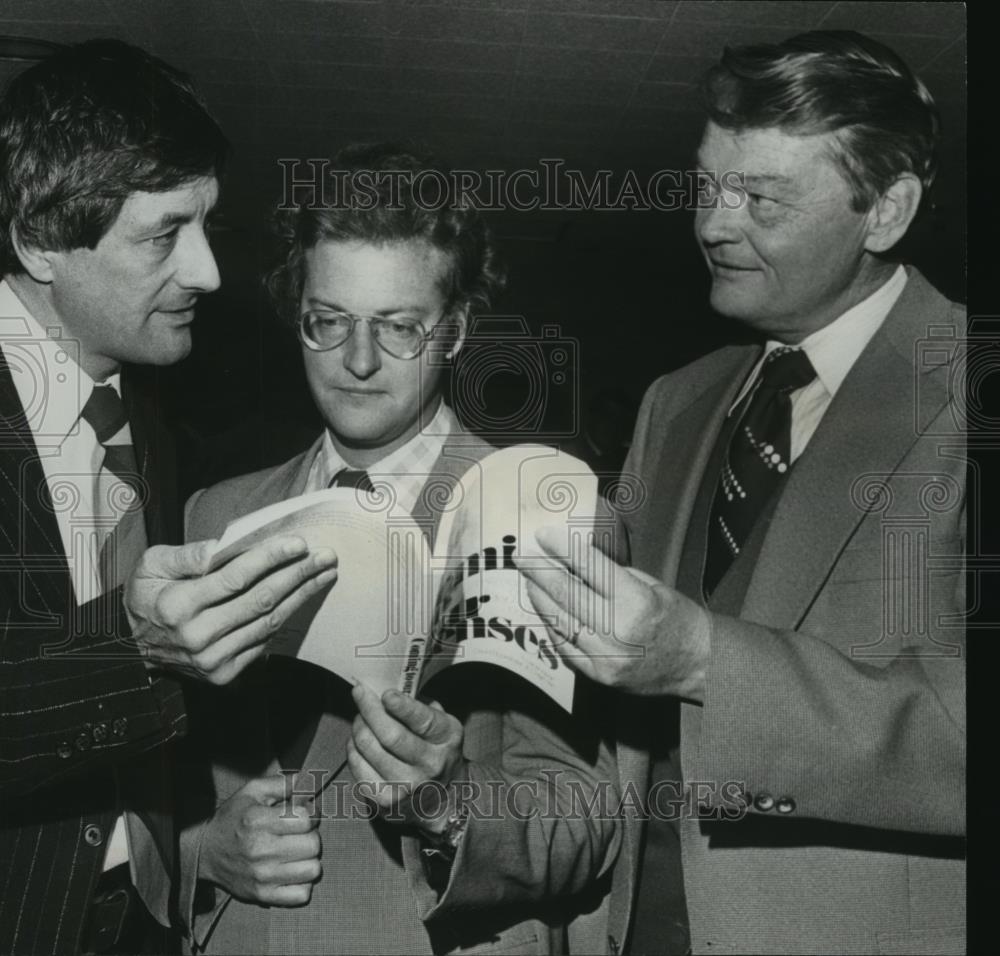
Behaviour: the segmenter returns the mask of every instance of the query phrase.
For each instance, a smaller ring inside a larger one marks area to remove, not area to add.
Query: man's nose
[[[356,378],[363,379],[369,377],[381,367],[381,354],[369,322],[363,320],[356,321],[353,333],[345,344],[344,362],[345,366]]]
[[[200,229],[189,229],[180,250],[181,259],[177,272],[177,281],[183,288],[203,293],[212,292],[220,287],[220,276],[216,261],[205,233]]]
[[[741,208],[729,208],[721,198],[716,198],[715,203],[712,207],[698,209],[695,218],[695,228],[696,236],[701,243],[708,245],[734,241],[738,238],[739,228],[739,219],[742,213]]]

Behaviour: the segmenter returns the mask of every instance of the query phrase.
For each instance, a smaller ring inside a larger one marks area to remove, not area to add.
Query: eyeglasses
[[[343,345],[354,333],[357,322],[362,319],[368,322],[373,336],[380,348],[391,356],[401,359],[413,359],[420,355],[429,339],[437,328],[427,331],[419,320],[414,319],[354,314],[332,310],[311,310],[302,314],[299,323],[299,335],[304,345],[314,351],[328,351]]]

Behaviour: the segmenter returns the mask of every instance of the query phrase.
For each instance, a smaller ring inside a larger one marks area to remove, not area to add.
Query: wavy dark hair
[[[836,160],[852,190],[852,207],[859,212],[867,210],[901,174],[911,173],[921,180],[926,196],[935,178],[940,125],[938,112],[930,93],[899,56],[884,45],[854,31],[812,31],[775,44],[726,48],[720,62],[706,73],[701,89],[710,120],[724,128],[737,131],[756,128],[776,128],[799,135],[833,132],[837,134]]]
[[[420,238],[449,255],[451,266],[442,281],[447,313],[464,306],[472,310],[488,308],[494,295],[503,287],[505,279],[489,228],[477,208],[456,196],[450,168],[420,146],[385,142],[373,144],[353,144],[336,153],[330,165],[331,187],[329,202],[298,205],[293,208],[278,207],[273,222],[277,263],[263,281],[278,314],[290,324],[296,323],[304,280],[305,253],[323,240],[359,241],[378,245]]]
[[[0,101],[0,268],[5,275],[24,271],[11,242],[15,231],[22,241],[38,248],[64,250],[83,247],[94,248],[115,221],[128,195],[136,191],[168,191],[202,175],[222,176],[229,149],[225,136],[198,98],[188,77],[154,56],[119,40],[101,38],[62,49],[13,78]]]

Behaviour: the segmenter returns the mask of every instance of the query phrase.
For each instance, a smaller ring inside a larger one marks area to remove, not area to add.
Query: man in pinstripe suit
[[[132,952],[169,945],[152,920],[166,926],[173,858],[170,807],[163,805],[167,756],[163,745],[185,730],[179,674],[224,684],[259,654],[269,630],[334,575],[332,554],[310,556],[296,539],[258,550],[219,573],[204,575],[212,550],[203,543],[180,548],[146,546],[170,539],[172,493],[167,442],[156,413],[126,365],[169,365],[188,354],[194,303],[220,283],[204,229],[215,202],[227,142],[182,75],[141,51],[115,41],[93,41],[61,51],[15,78],[0,101],[0,500],[0,861],[0,953]]]

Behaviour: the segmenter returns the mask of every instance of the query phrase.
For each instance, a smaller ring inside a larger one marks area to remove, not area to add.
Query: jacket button
[[[103,834],[101,828],[94,824],[89,824],[84,829],[83,836],[85,841],[89,846],[96,847],[101,845],[103,841]]]
[[[768,793],[759,793],[753,802],[757,809],[763,812],[767,812],[773,809],[775,805],[774,797]]]
[[[63,741],[59,744],[56,751],[58,756],[63,759],[67,759],[71,756],[73,751],[68,742]]]
[[[127,727],[127,718],[116,718],[112,723],[112,732],[115,737],[124,737]]]
[[[108,726],[107,722],[103,721],[94,726],[92,732],[93,740],[97,743],[102,743],[107,738],[108,732]]]
[[[777,812],[783,814],[789,814],[794,812],[796,808],[796,805],[793,799],[789,797],[782,797],[777,801],[776,808]]]
[[[83,751],[88,750],[92,742],[88,733],[80,733],[75,741],[76,750]]]

